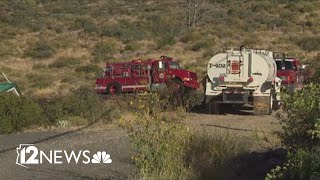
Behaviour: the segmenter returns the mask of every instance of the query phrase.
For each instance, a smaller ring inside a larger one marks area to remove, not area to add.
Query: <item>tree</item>
[[[186,21],[187,27],[192,28],[196,27],[203,18],[208,11],[208,8],[209,4],[208,0],[184,0],[185,5],[184,7],[186,14]]]

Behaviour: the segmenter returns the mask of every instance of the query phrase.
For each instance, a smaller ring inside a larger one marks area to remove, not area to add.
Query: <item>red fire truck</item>
[[[286,88],[291,92],[301,89],[303,86],[303,74],[302,72],[303,66],[298,59],[294,58],[278,58],[280,59],[275,59],[277,66],[277,75],[282,81],[282,85]]]
[[[131,62],[107,63],[106,67],[103,73],[103,77],[97,78],[96,83],[96,87],[97,93],[102,94],[119,94],[127,92],[156,91],[167,86],[169,82],[173,82],[176,88],[177,87],[185,89],[195,89],[199,88],[199,83],[197,79],[197,74],[193,72],[181,69],[180,65],[171,58],[166,56],[161,56],[160,60],[150,59],[146,61],[136,60],[132,60]]]

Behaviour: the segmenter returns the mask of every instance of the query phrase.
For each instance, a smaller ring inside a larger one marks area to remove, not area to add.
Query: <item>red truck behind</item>
[[[132,62],[108,63],[107,64],[103,74],[103,77],[97,79],[95,88],[98,94],[119,94],[129,92],[154,91],[157,91],[162,88],[167,86],[169,82],[173,82],[177,86],[178,86],[184,89],[195,89],[199,88],[199,83],[197,79],[197,74],[193,72],[181,69],[180,65],[171,58],[166,56],[161,56],[160,60],[152,59],[147,61],[135,60],[130,61]]]
[[[284,58],[280,59],[275,59],[277,66],[277,75],[282,81],[282,85],[286,88],[291,92],[292,92],[297,89],[301,89],[303,85],[303,74],[301,70],[303,69],[303,66],[298,59],[294,58]]]

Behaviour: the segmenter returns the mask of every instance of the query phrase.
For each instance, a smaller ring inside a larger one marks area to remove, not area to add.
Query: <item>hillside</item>
[[[0,71],[7,73],[11,80],[17,82],[25,94],[32,96],[48,96],[66,94],[71,89],[84,85],[94,85],[95,77],[100,74],[105,62],[110,62],[140,58],[158,57],[162,55],[172,56],[187,68],[195,71],[201,76],[205,71],[206,64],[210,57],[222,48],[227,47],[238,47],[243,44],[247,47],[264,48],[279,52],[285,52],[306,61],[315,61],[320,50],[320,2],[316,0],[283,0],[261,1],[210,0],[205,9],[207,10],[200,22],[193,28],[186,26],[186,3],[182,0],[177,1],[169,0],[89,0],[1,0],[0,5]]]

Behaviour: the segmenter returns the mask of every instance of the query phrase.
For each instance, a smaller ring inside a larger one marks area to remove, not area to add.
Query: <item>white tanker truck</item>
[[[205,93],[209,111],[211,113],[219,114],[221,110],[221,104],[231,104],[240,105],[249,104],[253,105],[254,114],[271,114],[273,109],[278,108],[280,101],[280,94],[281,79],[276,77],[277,69],[276,64],[273,58],[273,53],[267,50],[245,49],[241,46],[240,50],[229,50],[219,53],[212,57],[207,66],[207,77]]]

